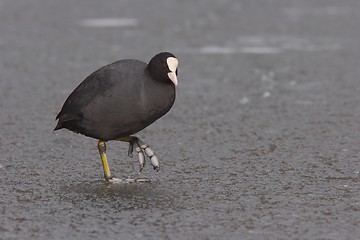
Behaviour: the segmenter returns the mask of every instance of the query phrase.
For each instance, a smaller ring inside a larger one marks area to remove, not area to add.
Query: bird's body
[[[118,140],[130,143],[129,152],[130,157],[134,147],[139,156],[140,166],[141,171],[145,164],[144,152],[150,158],[154,169],[159,170],[158,158],[152,149],[138,138],[131,135],[140,131],[161,117],[169,111],[175,100],[175,87],[177,84],[177,73],[178,61],[173,54],[166,52],[155,55],[148,64],[138,60],[130,59],[120,60],[103,67],[91,74],[70,94],[56,118],[58,122],[54,130],[65,128],[77,133],[99,140],[98,146],[104,169],[105,180],[113,179],[107,163],[105,141]]]
[[[83,134],[86,136],[105,141],[113,140],[139,132],[169,111],[173,104],[175,99],[175,86],[171,82],[166,84],[152,79],[147,69],[147,64],[141,61],[128,59],[130,60],[121,60],[103,67],[93,73],[89,76],[73,91],[65,102],[62,109],[58,115],[59,122],[55,129],[66,128],[75,132]]]

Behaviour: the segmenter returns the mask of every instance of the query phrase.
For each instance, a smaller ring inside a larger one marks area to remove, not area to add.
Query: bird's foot
[[[150,183],[151,182],[149,178],[145,177],[138,177],[140,178],[136,178],[135,181],[137,183]]]
[[[114,183],[124,183],[124,180],[119,178],[112,178],[106,181],[109,181],[107,182]]]
[[[151,182],[150,179],[149,179],[145,177],[141,177],[137,178],[127,178],[123,179],[119,178],[113,178],[107,181],[114,184],[121,184],[138,183],[149,183]]]
[[[137,146],[136,150],[139,153],[138,150],[142,153],[140,158],[140,154],[139,155],[139,156],[140,166],[142,162],[142,158],[144,158],[144,152],[149,157],[154,170],[159,171],[160,167],[158,158],[156,155],[155,151],[148,145],[143,142],[139,139],[137,139],[136,143],[138,147]],[[140,170],[141,172],[142,168],[140,168]],[[144,164],[145,166],[145,162],[144,160]]]
[[[133,152],[134,148],[137,153],[139,158],[140,172],[142,171],[146,163],[145,155],[149,157],[154,170],[159,171],[160,167],[158,158],[154,150],[147,144],[146,144],[136,136],[130,136],[126,137],[120,138],[117,140],[129,142],[128,156],[133,158]]]
[[[104,177],[106,181],[111,181],[113,178],[111,175],[109,176],[106,175],[106,173],[104,173]]]

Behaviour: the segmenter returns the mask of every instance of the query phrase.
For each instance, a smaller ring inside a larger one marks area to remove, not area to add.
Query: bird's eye
[[[163,61],[162,65],[165,69],[167,66],[168,65],[164,62]]]

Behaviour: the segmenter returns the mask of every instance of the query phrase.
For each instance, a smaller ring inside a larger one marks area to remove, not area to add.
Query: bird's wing
[[[88,76],[84,81],[79,84],[66,100],[61,110],[55,119],[59,119],[59,122],[72,121],[76,120],[80,120],[82,116],[81,109],[85,108],[95,97],[95,96],[104,92],[111,87],[111,81],[102,81],[102,79],[108,79],[108,75],[111,75],[113,64],[106,66],[101,68]]]

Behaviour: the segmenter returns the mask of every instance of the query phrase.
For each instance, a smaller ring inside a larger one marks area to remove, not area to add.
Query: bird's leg
[[[113,178],[112,177],[107,160],[106,151],[106,146],[105,141],[103,141],[99,140],[98,144],[98,148],[102,162],[103,165],[104,175],[105,178],[107,182],[108,181]]]
[[[134,141],[130,141],[129,144],[128,155],[129,157],[133,157],[133,153],[132,155],[134,148]]]
[[[126,137],[122,137],[117,139],[117,140],[125,142],[128,142],[129,143],[128,154],[129,157],[133,157],[133,153],[132,155],[134,148],[134,144],[137,139],[137,137],[133,136],[128,136]]]
[[[160,166],[159,163],[158,156],[157,158],[156,154],[152,148],[147,144],[146,144],[138,138],[137,137],[136,142],[137,146],[141,149],[139,150],[143,150],[148,157],[150,157],[150,160],[152,165],[154,169],[154,170],[159,171]]]

